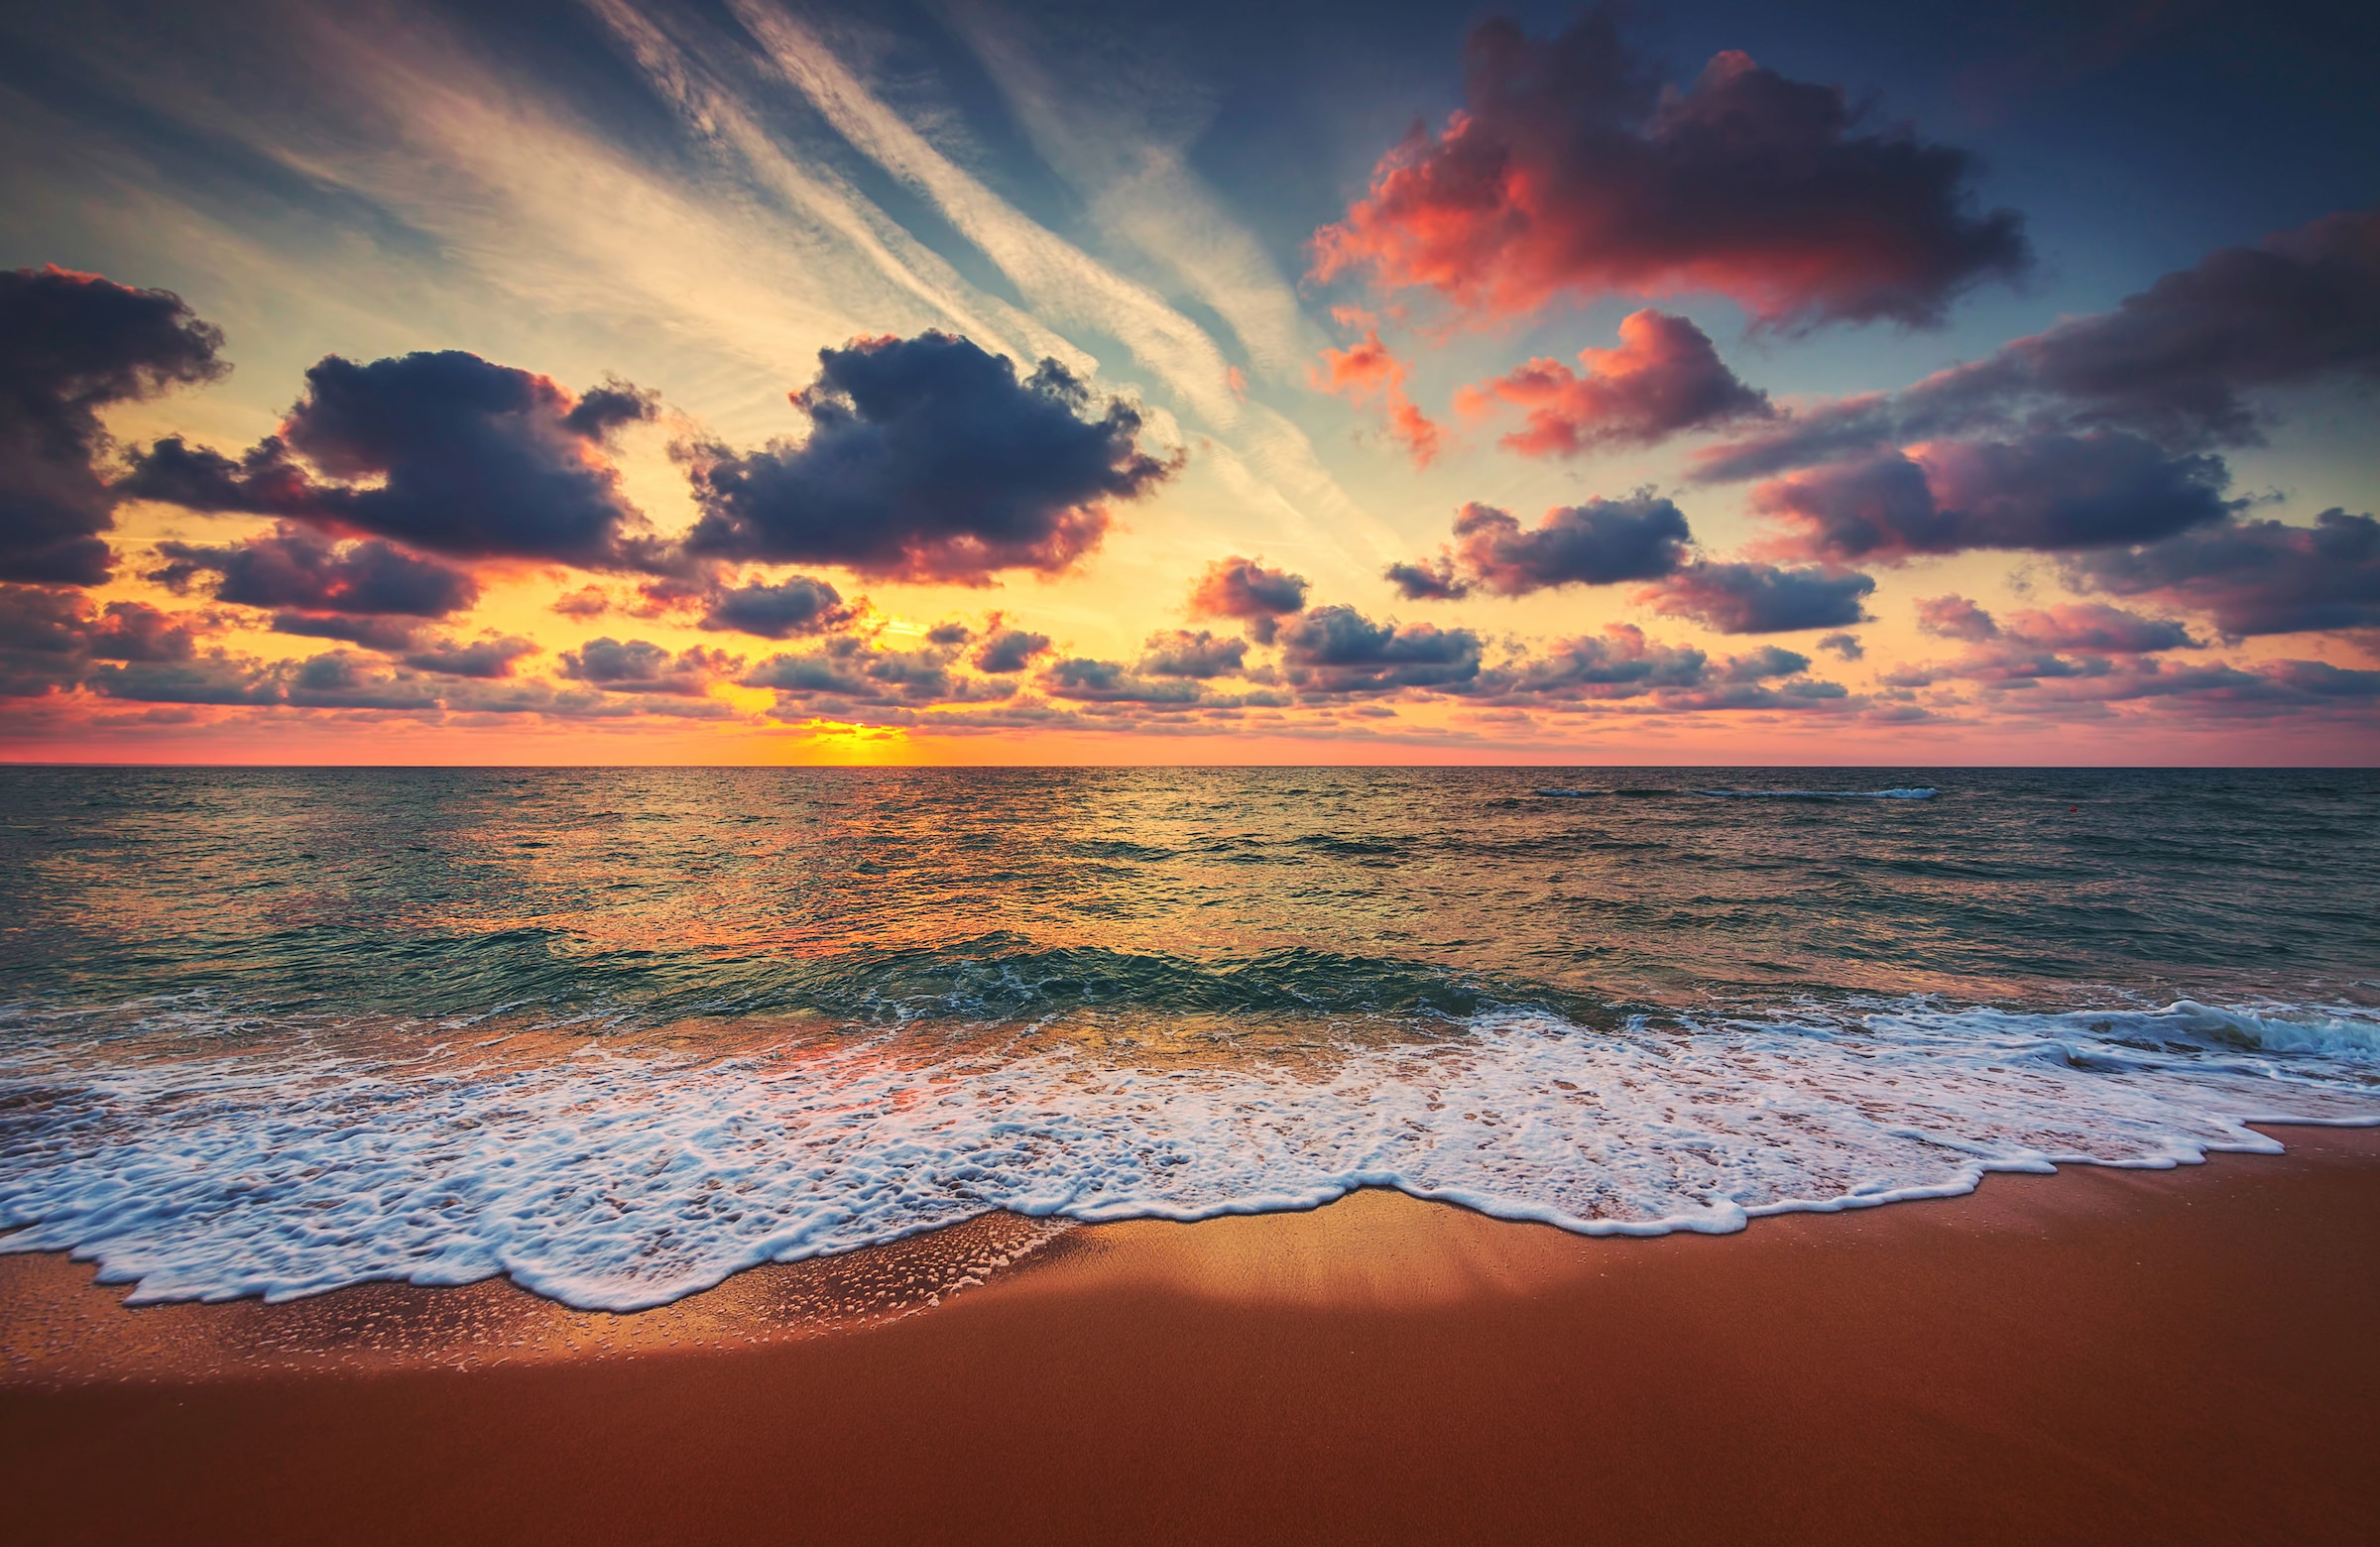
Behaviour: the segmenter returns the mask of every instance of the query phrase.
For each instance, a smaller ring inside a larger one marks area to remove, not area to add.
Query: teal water
[[[759,1261],[851,1248],[1000,1207],[1088,1218],[1309,1206],[1358,1185],[1385,1185],[1584,1230],[1732,1229],[1753,1213],[1955,1192],[1991,1167],[2189,1161],[2209,1147],[2270,1146],[2246,1118],[2380,1116],[2380,775],[2368,772],[1540,770],[204,771],[17,769],[0,777],[0,1222],[22,1227],[0,1247],[80,1250],[148,1297],[303,1292],[377,1276],[447,1282],[501,1272],[579,1304],[653,1304]]]

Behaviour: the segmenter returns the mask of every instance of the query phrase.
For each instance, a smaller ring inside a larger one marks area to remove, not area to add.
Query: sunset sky
[[[1682,4],[1615,11],[1378,4],[687,3],[112,5],[0,16],[0,757],[63,761],[555,763],[970,762],[2371,763],[2380,749],[2380,142],[2368,71],[2380,27],[2361,6]]]

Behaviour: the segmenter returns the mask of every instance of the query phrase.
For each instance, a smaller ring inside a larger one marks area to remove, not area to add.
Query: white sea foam
[[[2164,1009],[2049,1015],[1898,1004],[1865,1012],[1593,1031],[1544,1012],[1496,1012],[1447,1041],[1345,1048],[1313,1062],[1119,1066],[1069,1046],[923,1060],[900,1038],[717,1061],[587,1048],[561,1064],[523,1069],[469,1064],[477,1049],[410,1065],[313,1051],[191,1059],[106,1059],[85,1042],[20,1040],[0,1063],[0,1222],[24,1226],[0,1250],[73,1250],[139,1300],[298,1296],[371,1278],[450,1284],[502,1273],[574,1306],[630,1309],[673,1300],[747,1266],[879,1243],[999,1208],[1088,1221],[1303,1209],[1371,1185],[1589,1233],[1733,1232],[1754,1215],[1959,1194],[1991,1169],[2041,1171],[2068,1160],[2162,1168],[2222,1149],[2277,1150],[2248,1121],[2380,1122],[2380,1025],[2357,1012],[2220,1009],[2185,1002]]]

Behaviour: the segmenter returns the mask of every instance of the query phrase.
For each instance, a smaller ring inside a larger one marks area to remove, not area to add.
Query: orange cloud
[[[1391,435],[1410,452],[1417,466],[1427,466],[1441,450],[1441,429],[1410,400],[1402,389],[1411,369],[1380,341],[1376,328],[1368,328],[1363,340],[1345,349],[1325,349],[1320,366],[1309,373],[1312,386],[1363,405],[1377,401],[1384,407]]]

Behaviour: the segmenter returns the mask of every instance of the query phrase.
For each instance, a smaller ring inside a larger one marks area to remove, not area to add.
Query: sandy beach
[[[289,1304],[125,1308],[80,1265],[53,1256],[0,1258],[11,1371],[0,1393],[0,1468],[19,1540],[855,1540],[2365,1541],[2380,1504],[2370,1451],[2380,1356],[2380,1131],[2292,1128],[2287,1156],[2228,1156],[2167,1172],[2071,1167],[2055,1177],[1995,1176],[1967,1199],[1759,1221],[1738,1237],[1592,1241],[1374,1192],[1308,1214],[1048,1231],[1005,1220],[828,1263],[757,1270],[666,1310],[633,1317],[569,1313],[499,1282],[445,1290],[374,1285]],[[979,1266],[989,1280],[909,1315],[903,1296]]]

